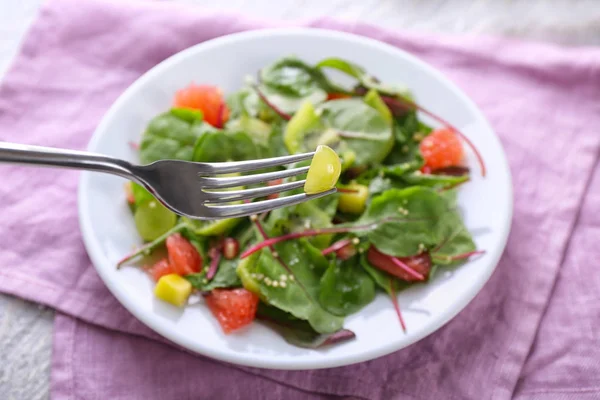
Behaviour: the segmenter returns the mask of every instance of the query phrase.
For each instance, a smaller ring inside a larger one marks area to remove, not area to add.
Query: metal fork
[[[296,181],[270,186],[238,190],[220,190],[256,184],[305,174],[309,167],[292,168],[273,172],[231,177],[214,177],[217,175],[249,172],[271,167],[276,167],[311,159],[315,152],[266,159],[235,162],[211,163],[202,163],[173,160],[162,160],[146,165],[135,165],[123,160],[99,154],[63,149],[0,142],[0,162],[71,168],[114,174],[136,182],[143,186],[167,207],[177,214],[196,219],[215,219],[239,217],[256,214],[322,197],[334,193],[336,188],[321,193],[308,195],[304,193],[249,203],[239,204],[239,201],[262,197],[303,187],[305,180]],[[222,204],[236,202],[237,204]]]

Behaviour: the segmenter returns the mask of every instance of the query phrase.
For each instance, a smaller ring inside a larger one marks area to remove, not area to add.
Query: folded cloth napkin
[[[596,273],[600,219],[593,209],[600,201],[600,178],[597,165],[600,148],[600,49],[567,49],[546,45],[487,38],[447,38],[392,32],[364,25],[322,19],[288,24],[341,30],[375,38],[413,53],[443,71],[469,94],[489,118],[508,154],[515,187],[514,222],[507,249],[493,277],[468,307],[442,329],[406,349],[372,361],[346,367],[313,371],[281,371],[233,366],[179,350],[141,324],[118,304],[97,276],[83,248],[77,220],[76,192],[78,172],[0,165],[0,234],[3,239],[0,255],[0,291],[52,306],[60,312],[56,317],[52,372],[52,398],[151,399],[217,398],[242,399],[260,398],[463,399],[507,399],[512,397],[542,399],[599,398],[600,275]],[[245,30],[283,25],[236,16],[206,12],[159,3],[143,4],[66,0],[51,0],[44,6],[0,88],[0,140],[83,149],[106,109],[130,83],[158,62],[187,47],[215,37]]]

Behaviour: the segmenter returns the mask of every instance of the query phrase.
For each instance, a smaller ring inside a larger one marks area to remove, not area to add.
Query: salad
[[[485,165],[474,147],[455,127],[416,103],[408,89],[382,82],[354,63],[331,57],[312,65],[294,57],[285,57],[259,70],[257,76],[248,77],[241,89],[226,98],[216,86],[191,84],[176,93],[172,108],[151,120],[138,146],[141,163],[150,163],[163,158],[202,162],[249,160],[319,150],[320,157],[315,156],[307,184],[314,193],[337,184],[338,193],[320,199],[250,217],[210,221],[193,220],[173,214],[142,187],[134,183],[127,185],[127,197],[139,235],[147,243],[120,261],[119,266],[137,261],[156,284],[154,293],[160,299],[183,308],[192,296],[202,298],[226,335],[259,320],[271,326],[293,345],[314,348],[353,339],[356,334],[344,328],[344,319],[373,301],[379,291],[389,297],[402,329],[407,331],[397,299],[397,292],[411,285],[426,285],[441,267],[455,266],[482,252],[474,243],[456,207],[457,187],[469,181],[470,171],[465,164],[465,144],[471,147],[480,162],[481,174],[485,175]],[[332,69],[350,77],[355,83],[348,87],[340,85],[327,75]],[[338,157],[341,161],[338,171],[331,171]],[[425,123],[418,115],[425,115],[435,126]]]

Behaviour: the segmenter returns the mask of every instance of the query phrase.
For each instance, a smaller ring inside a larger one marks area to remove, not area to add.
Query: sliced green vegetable
[[[309,132],[316,130],[321,129],[319,117],[318,116],[313,105],[309,101],[302,103],[302,105],[286,126],[284,136],[284,142],[288,151],[292,154],[301,152],[304,136]]]
[[[177,215],[170,211],[157,200],[156,199],[152,199],[140,204],[136,207],[134,217],[136,228],[143,240],[148,241],[152,241],[160,237],[174,227],[177,221]]]
[[[369,193],[368,187],[356,183],[352,183],[342,188],[347,191],[340,192],[339,199],[338,208],[341,212],[353,214],[361,214],[365,209]]]
[[[307,173],[306,182],[304,186],[304,191],[308,194],[314,194],[326,191],[333,188],[339,179],[341,172],[341,162],[337,154],[332,149],[327,146],[320,145],[318,146],[314,155]]]
[[[371,89],[365,96],[364,99],[365,103],[372,107],[380,113],[386,120],[390,124],[392,124],[393,117],[388,107],[383,101],[379,95],[376,90]]]

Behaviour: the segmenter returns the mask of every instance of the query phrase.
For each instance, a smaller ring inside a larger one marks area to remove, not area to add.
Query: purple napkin
[[[0,166],[0,234],[3,239],[0,255],[0,291],[52,306],[62,313],[56,317],[52,373],[52,398],[92,398],[107,399],[268,398],[461,399],[543,399],[600,398],[600,350],[600,278],[595,264],[599,258],[600,218],[594,210],[600,202],[598,157],[600,150],[600,49],[566,49],[545,45],[486,38],[442,38],[385,31],[369,26],[322,19],[292,24],[348,31],[382,40],[418,56],[442,70],[474,99],[491,121],[509,156],[515,188],[515,206],[512,233],[505,253],[492,279],[470,305],[445,327],[411,347],[376,360],[342,368],[296,372],[237,367],[180,351],[141,324],[118,304],[99,279],[84,250],[78,228],[76,204],[77,172]],[[128,85],[156,63],[191,45],[233,32],[283,25],[163,4],[125,4],[52,0],[44,6],[11,70],[0,87],[0,140],[83,149],[106,109]]]

